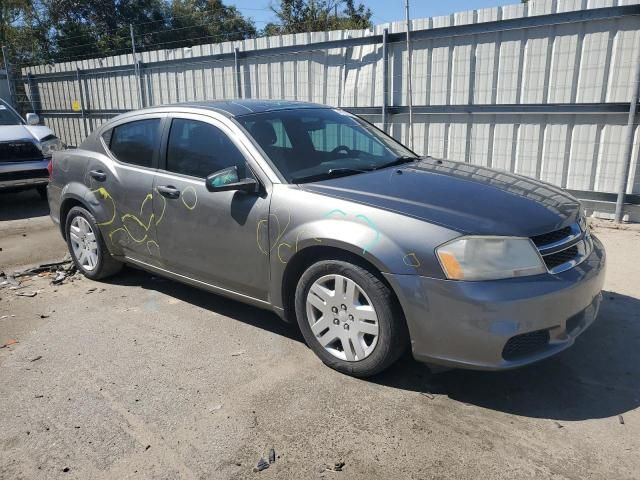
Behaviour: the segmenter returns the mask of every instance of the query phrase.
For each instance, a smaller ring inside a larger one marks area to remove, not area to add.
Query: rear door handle
[[[107,177],[107,175],[101,170],[93,170],[89,172],[89,175],[93,178],[101,182],[105,181]]]
[[[170,186],[159,186],[157,187],[157,191],[163,196],[167,198],[173,199],[177,199],[180,195],[180,191],[174,187],[169,185]]]

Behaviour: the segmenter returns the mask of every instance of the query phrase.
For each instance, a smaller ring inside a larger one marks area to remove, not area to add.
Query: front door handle
[[[90,176],[98,181],[103,182],[106,180],[107,176],[104,171],[100,170],[93,170],[89,172]]]
[[[167,198],[173,199],[177,199],[180,195],[180,191],[174,187],[169,185],[170,186],[159,186],[157,187],[157,191],[163,196]]]

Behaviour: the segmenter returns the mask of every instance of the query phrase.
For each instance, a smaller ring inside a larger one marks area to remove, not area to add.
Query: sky
[[[412,18],[422,18],[441,15],[445,15],[460,11],[491,7],[510,4],[519,3],[519,0],[410,0],[410,14]],[[400,20],[404,20],[404,0],[356,0],[362,2],[373,11],[372,23],[377,24]],[[274,21],[274,14],[268,9],[273,0],[226,0],[226,4],[235,6],[246,16],[253,18],[258,28],[262,28],[268,21]]]

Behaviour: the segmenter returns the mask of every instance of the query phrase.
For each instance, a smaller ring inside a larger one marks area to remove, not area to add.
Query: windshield
[[[11,110],[1,103],[0,104],[0,125],[2,126],[15,125],[19,125],[23,123],[21,118],[17,115]]]
[[[387,166],[407,158],[412,159],[416,157],[411,151],[366,122],[348,113],[337,110],[317,108],[319,109],[293,109],[242,116],[235,118],[249,133],[260,146],[283,177],[290,183],[303,183],[330,177],[334,175],[355,174]]]

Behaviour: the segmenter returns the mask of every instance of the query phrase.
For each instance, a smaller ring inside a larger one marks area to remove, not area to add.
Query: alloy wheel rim
[[[92,271],[97,267],[98,259],[98,247],[94,231],[88,221],[83,217],[79,215],[74,217],[71,223],[69,232],[71,244],[75,258],[80,266],[87,271]]]
[[[377,314],[371,301],[363,289],[354,281],[344,276],[336,274],[321,276],[311,286],[307,294],[306,305],[307,318],[313,334],[322,347],[333,356],[342,360],[353,362],[365,359],[373,352],[377,344],[379,335],[379,324]]]

